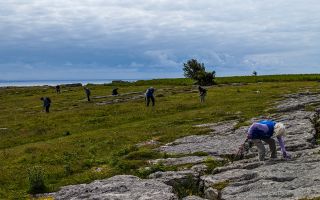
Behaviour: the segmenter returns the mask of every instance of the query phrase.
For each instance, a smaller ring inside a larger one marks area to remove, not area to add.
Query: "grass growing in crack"
[[[153,165],[152,165],[148,167],[143,167],[136,171],[135,174],[141,178],[146,178],[151,174],[157,172],[173,171],[177,171],[178,169],[178,167],[176,166],[167,166],[162,163],[158,163]]]
[[[215,168],[220,167],[226,164],[227,162],[226,160],[220,161],[214,160],[213,158],[209,157],[205,160],[204,164],[207,166],[207,173],[210,173],[208,174],[212,173],[212,172]]]
[[[314,137],[315,143],[318,144],[320,143],[320,111],[318,111],[310,118],[309,117],[310,122],[313,124],[314,132],[315,130]]]
[[[230,184],[230,181],[226,180],[224,181],[223,181],[216,183],[212,185],[212,188],[217,189],[219,191],[221,191]]]
[[[310,198],[307,197],[305,198],[298,199],[301,200],[320,200],[320,197],[316,197]]]
[[[187,179],[181,182],[176,182],[172,185],[174,190],[177,195],[179,199],[181,199],[187,196],[195,195],[197,196],[201,196],[203,195],[201,191],[200,190],[199,186],[199,182],[193,179],[192,175],[188,175],[190,176],[187,176]]]

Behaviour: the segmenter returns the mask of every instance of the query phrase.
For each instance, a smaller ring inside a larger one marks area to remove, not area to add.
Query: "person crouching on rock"
[[[252,124],[249,129],[247,135],[247,139],[249,142],[253,142],[254,145],[258,147],[259,158],[260,162],[265,160],[265,156],[266,150],[263,143],[261,142],[263,141],[268,144],[271,152],[271,158],[277,158],[277,154],[275,141],[272,137],[272,135],[276,137],[279,143],[283,157],[283,158],[288,159],[292,158],[291,157],[286,151],[284,141],[285,131],[285,127],[283,123],[277,123],[273,121],[269,120],[263,120]]]

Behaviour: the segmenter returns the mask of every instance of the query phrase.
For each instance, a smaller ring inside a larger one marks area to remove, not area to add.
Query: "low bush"
[[[45,178],[44,170],[39,166],[34,166],[28,170],[29,188],[29,193],[33,194],[38,193],[42,193],[46,191]]]

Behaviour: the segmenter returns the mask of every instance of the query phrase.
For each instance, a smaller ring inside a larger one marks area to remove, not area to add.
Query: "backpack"
[[[47,101],[50,105],[51,101],[51,100],[48,96],[47,98]]]

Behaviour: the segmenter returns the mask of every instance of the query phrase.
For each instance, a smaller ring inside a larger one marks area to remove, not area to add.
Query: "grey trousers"
[[[272,138],[268,138],[270,139],[261,139],[263,140],[258,139],[254,139],[252,140],[255,145],[257,146],[259,154],[259,160],[261,161],[265,160],[265,156],[266,150],[262,142],[262,141],[266,142],[269,146],[271,153],[271,158],[276,158],[277,156],[275,140]]]

